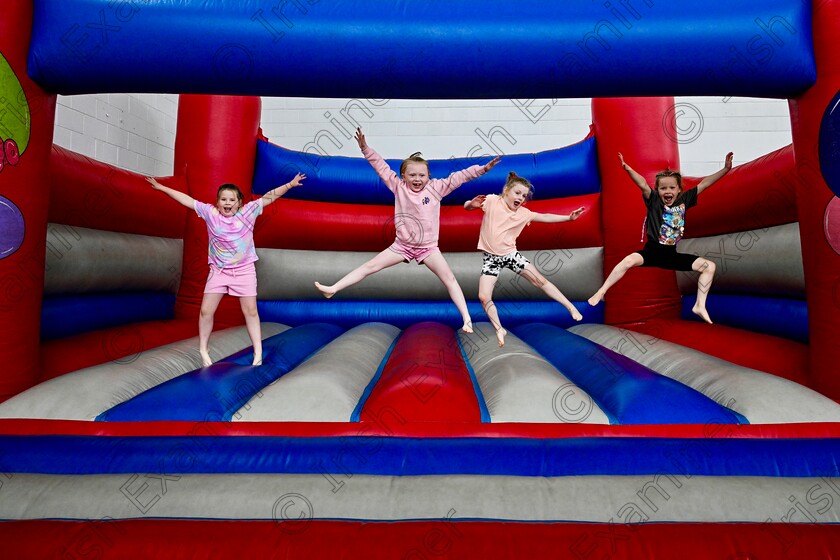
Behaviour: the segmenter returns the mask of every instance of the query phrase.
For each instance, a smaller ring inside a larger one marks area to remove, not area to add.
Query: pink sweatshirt
[[[390,168],[381,156],[368,146],[362,151],[365,157],[385,184],[395,195],[395,216],[396,238],[406,245],[419,248],[434,247],[438,245],[440,221],[440,202],[442,198],[466,182],[476,178],[484,173],[482,166],[476,165],[454,173],[445,179],[431,179],[424,189],[415,193],[406,185],[405,181]]]

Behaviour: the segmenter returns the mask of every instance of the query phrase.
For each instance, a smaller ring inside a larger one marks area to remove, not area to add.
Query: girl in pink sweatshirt
[[[531,198],[533,188],[529,181],[511,172],[504,187],[502,195],[480,195],[465,203],[464,208],[468,210],[482,209],[484,213],[481,225],[478,249],[484,251],[484,259],[479,284],[479,299],[491,323],[495,328],[499,347],[503,346],[507,332],[501,325],[497,309],[492,300],[492,294],[501,269],[508,268],[523,276],[535,286],[541,289],[551,298],[563,305],[577,322],[583,317],[561,291],[544,277],[516,248],[516,240],[525,227],[532,222],[556,223],[576,220],[585,210],[581,207],[566,215],[536,213],[524,207],[524,203]]]
[[[466,182],[485,174],[502,159],[498,156],[483,166],[475,165],[452,174],[445,179],[430,179],[428,164],[417,152],[402,162],[399,177],[376,152],[368,146],[361,129],[357,128],[355,137],[365,157],[395,197],[395,215],[396,239],[392,245],[330,286],[315,282],[315,286],[326,298],[330,298],[341,290],[359,282],[371,274],[403,262],[415,261],[426,265],[444,284],[463,319],[462,329],[466,332],[472,332],[472,324],[463,293],[447,262],[438,248],[440,220],[440,200]]]

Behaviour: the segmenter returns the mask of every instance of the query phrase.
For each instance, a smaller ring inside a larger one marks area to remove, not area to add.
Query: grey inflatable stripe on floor
[[[688,476],[683,475],[530,477],[457,475],[453,476],[407,476],[335,475],[340,491],[320,474],[258,475],[184,475],[166,480],[166,494],[162,494],[160,475],[129,474],[76,476],[17,474],[4,482],[0,511],[1,519],[74,519],[177,518],[222,519],[283,519],[276,514],[285,501],[296,498],[295,516],[305,506],[314,519],[359,519],[382,520],[421,519],[492,519],[524,521],[642,522],[764,522],[769,518],[779,521],[791,508],[789,496],[806,496],[819,483],[824,492],[831,492],[822,478]],[[840,508],[825,508],[819,519],[821,523],[840,523]],[[808,522],[805,515],[794,515],[791,522]]]
[[[0,404],[0,418],[31,418],[81,420],[92,420],[101,413],[165,381],[201,367],[198,351],[198,338],[194,337],[167,345],[143,351],[134,360],[129,357],[76,371],[44,382],[31,388]],[[210,339],[210,354],[213,359],[218,360],[252,345],[244,326],[213,332]],[[262,337],[266,338],[287,330],[287,326],[276,323],[262,323]]]
[[[701,352],[649,336],[604,325],[585,324],[572,326],[569,331],[587,338],[610,349],[617,351],[657,372],[687,385],[701,392],[718,403],[742,414],[751,424],[818,422],[840,422],[840,405],[813,390],[788,380],[766,373],[736,365]]]
[[[50,223],[47,233],[47,246],[45,266],[45,295],[87,293],[113,291],[164,291],[173,293],[177,291],[181,270],[183,240],[105,231]]]
[[[713,291],[759,295],[800,297],[805,295],[804,272],[801,255],[800,236],[798,222],[769,228],[695,239],[683,239],[679,244],[679,252],[695,254],[713,261],[716,267]],[[692,294],[697,292],[697,273],[677,272],[679,290],[684,294]]]
[[[481,388],[492,422],[524,422],[609,424],[609,420],[604,412],[585,392],[570,381],[530,347],[511,333],[507,335],[504,348],[499,348],[493,327],[490,323],[475,323],[473,335],[457,332]]]
[[[324,298],[314,287],[314,281],[330,285],[349,272],[373,257],[377,253],[267,249],[258,249],[260,259],[257,263],[259,299],[270,300],[320,300]],[[524,255],[572,301],[588,299],[603,280],[603,248],[591,248],[524,251]],[[342,291],[337,297],[343,299],[449,300],[449,296],[444,286],[427,267],[413,262],[395,266],[372,275],[357,284]],[[482,252],[475,251],[444,254],[467,299],[477,299],[478,284],[482,263]],[[509,270],[504,270],[496,286],[495,296],[499,301],[525,299],[548,300],[543,292]]]
[[[316,354],[257,394],[233,415],[232,421],[277,421],[346,422],[350,420],[352,413],[390,346],[400,332],[396,327],[382,323],[366,323],[348,331],[325,346]]]

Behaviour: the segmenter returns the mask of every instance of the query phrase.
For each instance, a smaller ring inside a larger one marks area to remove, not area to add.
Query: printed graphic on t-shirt
[[[676,245],[678,241],[682,238],[684,230],[686,205],[684,203],[677,206],[669,207],[665,207],[663,213],[663,220],[658,239],[659,243],[665,245]]]

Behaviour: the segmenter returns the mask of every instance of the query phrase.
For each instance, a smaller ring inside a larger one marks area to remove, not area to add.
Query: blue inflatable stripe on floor
[[[584,338],[549,324],[531,324],[511,329],[517,336],[536,350],[571,381],[587,392],[611,419],[616,418],[619,424],[717,424],[748,423],[746,419],[690,387],[655,372],[640,364]]]
[[[546,439],[514,438],[402,438],[353,436],[312,438],[239,436],[233,437],[204,436],[138,437],[52,436],[0,436],[0,472],[84,475],[89,474],[148,473],[187,474],[210,473],[289,473],[322,474],[326,465],[334,465],[330,472],[393,476],[440,475],[580,476],[599,475],[619,476],[669,474],[696,476],[837,477],[840,473],[840,439],[644,438],[621,438],[605,437]],[[340,465],[334,462],[340,449]]]
[[[809,340],[808,313],[807,302],[803,300],[784,298],[762,297],[743,295],[723,295],[715,294],[707,299],[706,306],[710,316],[715,323],[765,334],[773,335],[808,344]],[[681,319],[701,321],[701,319],[691,311],[696,301],[696,295],[682,297]]]
[[[382,182],[363,157],[324,156],[294,151],[263,141],[258,141],[254,177],[252,189],[255,194],[263,194],[290,180],[299,171],[307,172],[306,188],[290,190],[284,198],[312,201],[358,204],[394,205],[394,195]],[[499,167],[463,185],[442,200],[443,205],[460,205],[479,194],[499,193],[510,169],[527,178],[535,185],[537,197],[542,200],[597,193],[601,190],[594,136],[569,146],[537,153],[505,155],[505,169]],[[440,160],[429,160],[430,177],[442,178],[473,165],[483,165],[489,161],[489,156]],[[387,159],[390,168],[398,174],[402,159]]]
[[[263,388],[296,367],[329,342],[344,332],[340,327],[326,324],[310,324],[288,330],[269,338],[263,342],[263,366],[250,366],[253,356],[253,348],[248,348],[210,366],[181,375],[144,392],[104,412],[97,417],[96,421],[151,421],[155,420],[210,421],[229,421],[235,413]]]

